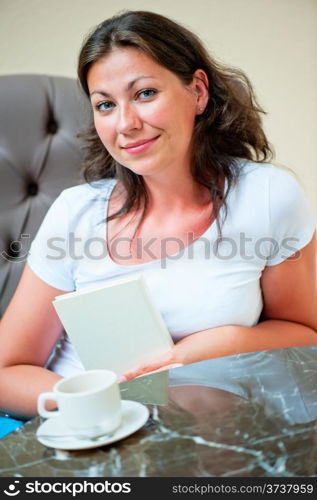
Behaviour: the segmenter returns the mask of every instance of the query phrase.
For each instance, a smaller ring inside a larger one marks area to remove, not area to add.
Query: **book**
[[[173,341],[160,313],[153,301],[142,275],[133,275],[135,276],[115,279],[98,286],[57,296],[52,303],[85,369],[109,369],[120,375],[156,356],[166,352],[173,346]]]

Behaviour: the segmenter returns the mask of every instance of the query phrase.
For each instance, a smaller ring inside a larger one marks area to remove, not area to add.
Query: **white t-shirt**
[[[301,188],[294,176],[285,170],[269,164],[259,164],[241,160],[239,181],[231,188],[227,201],[227,216],[222,227],[222,241],[216,246],[218,235],[216,222],[212,223],[202,236],[172,256],[138,265],[119,265],[112,260],[107,252],[106,235],[107,226],[105,220],[109,196],[117,181],[112,179],[77,186],[64,190],[51,206],[31,246],[28,263],[37,276],[50,285],[64,291],[78,290],[125,275],[142,274],[153,298],[174,340],[178,340],[191,333],[227,324],[253,326],[257,324],[263,307],[260,283],[261,273],[265,267],[279,264],[311,241],[315,228],[315,221]],[[66,376],[81,370],[82,366],[67,337],[50,366],[52,370]],[[223,206],[219,214],[222,221],[224,213]]]

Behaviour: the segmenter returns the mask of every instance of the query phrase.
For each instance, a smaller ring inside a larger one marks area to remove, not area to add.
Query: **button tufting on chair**
[[[82,158],[77,134],[85,129],[91,120],[91,111],[88,101],[81,92],[75,79],[35,74],[0,75],[0,254],[0,319],[14,292],[25,264],[30,245],[49,207],[62,190],[82,182],[80,174]]]
[[[12,241],[8,247],[7,250],[7,254],[10,258],[14,258],[18,257],[21,250],[21,246],[20,242],[16,241]]]
[[[30,182],[27,188],[27,194],[30,196],[36,196],[38,192],[38,188],[39,190],[37,183],[33,182]]]
[[[53,119],[48,122],[47,130],[49,134],[54,134],[56,133],[58,129],[58,125],[56,121]]]

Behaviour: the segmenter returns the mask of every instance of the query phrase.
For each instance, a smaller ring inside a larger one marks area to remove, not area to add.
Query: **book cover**
[[[142,276],[138,275],[109,281],[100,286],[57,296],[53,302],[54,307],[85,369],[93,369],[104,368],[112,370],[119,375],[156,356],[168,351],[174,343],[161,316],[159,311],[154,304]]]

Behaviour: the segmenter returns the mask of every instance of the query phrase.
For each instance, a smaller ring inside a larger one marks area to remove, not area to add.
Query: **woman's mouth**
[[[157,136],[151,139],[135,141],[134,143],[129,143],[121,147],[129,154],[133,154],[131,155],[142,153],[148,150],[156,141],[159,137],[160,136]]]

